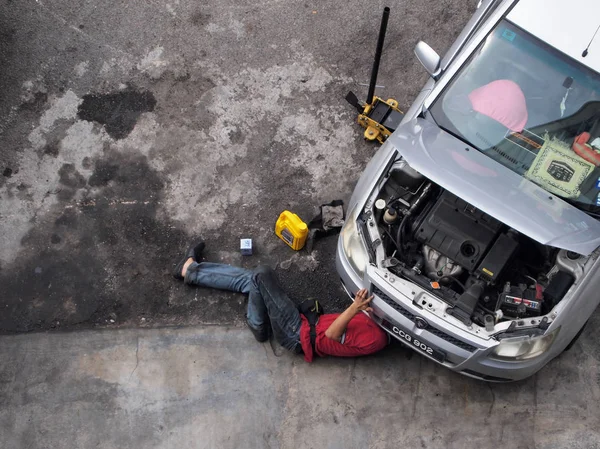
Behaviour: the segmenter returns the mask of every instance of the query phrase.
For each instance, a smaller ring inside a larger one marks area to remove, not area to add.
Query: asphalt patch
[[[108,134],[115,140],[122,139],[128,136],[134,128],[141,114],[145,112],[149,112],[153,111],[156,105],[156,100],[152,92],[148,91],[138,91],[131,89],[114,93],[104,94],[88,94],[83,97],[83,101],[78,108],[78,117],[83,120],[96,122],[104,125]]]

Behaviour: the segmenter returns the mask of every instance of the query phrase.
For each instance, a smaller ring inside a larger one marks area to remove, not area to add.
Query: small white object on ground
[[[242,255],[252,255],[252,239],[240,239],[240,250]]]

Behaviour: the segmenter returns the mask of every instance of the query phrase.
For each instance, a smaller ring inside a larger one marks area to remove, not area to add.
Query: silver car
[[[359,180],[349,204],[348,218],[338,241],[337,269],[349,295],[364,287],[374,294],[372,318],[388,333],[426,357],[464,375],[491,381],[513,381],[529,377],[575,342],[600,300],[600,221],[600,38],[597,0],[573,0],[567,4],[558,0],[484,1],[443,59],[421,41],[414,51],[431,77],[393,134],[376,153]]]

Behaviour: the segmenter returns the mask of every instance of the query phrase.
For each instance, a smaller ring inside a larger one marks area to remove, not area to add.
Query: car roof
[[[600,72],[600,32],[593,38],[600,25],[600,0],[594,0],[525,0],[520,0],[507,16],[511,22],[581,63],[597,72]],[[592,41],[589,47],[587,56],[583,57],[582,54],[588,45]]]

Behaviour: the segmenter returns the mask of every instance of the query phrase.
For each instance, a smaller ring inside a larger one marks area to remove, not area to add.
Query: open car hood
[[[565,249],[587,256],[600,245],[600,222],[554,195],[510,170],[441,129],[436,125],[421,118],[417,118],[400,126],[388,140],[412,167],[431,180],[474,206],[518,231],[543,244]]]

